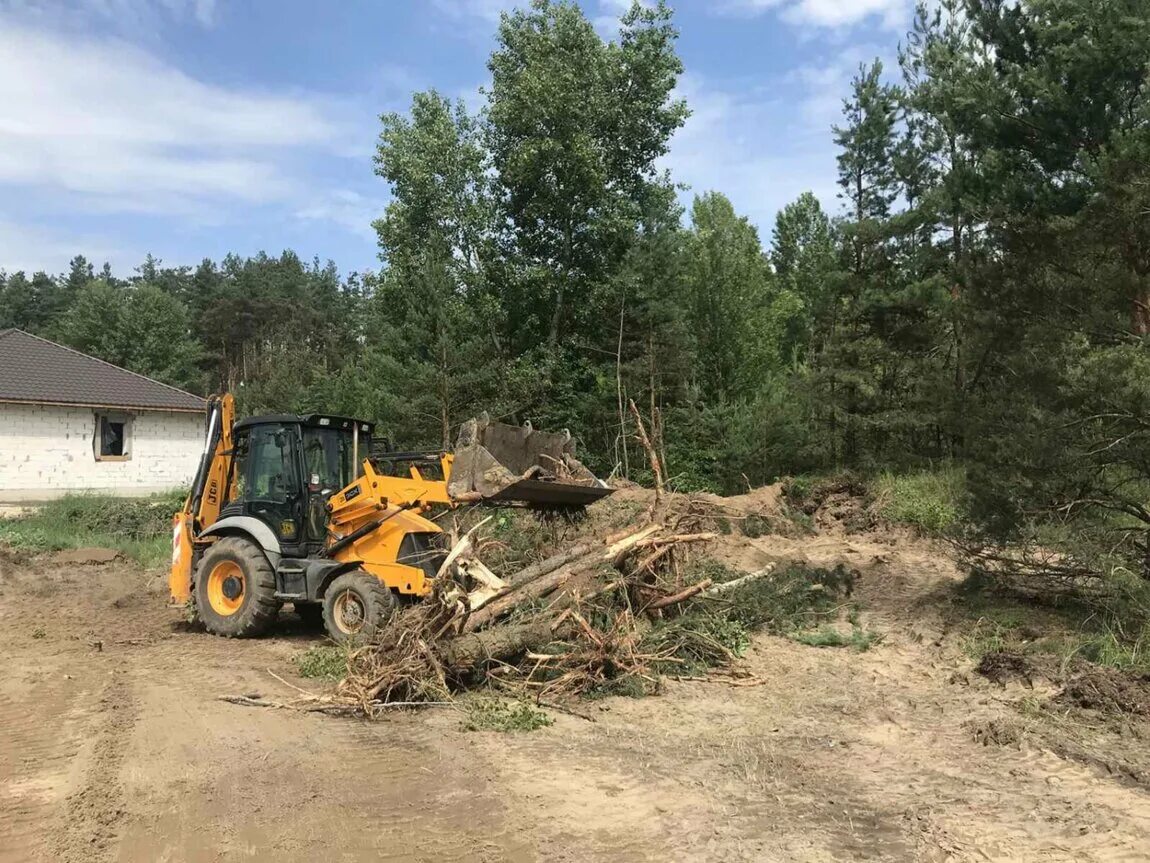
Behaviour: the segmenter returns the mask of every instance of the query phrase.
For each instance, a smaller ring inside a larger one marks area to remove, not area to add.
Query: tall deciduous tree
[[[554,348],[567,336],[599,321],[605,309],[596,292],[623,258],[639,221],[644,185],[656,178],[655,160],[666,151],[670,136],[686,117],[686,106],[671,94],[682,65],[674,51],[675,32],[664,4],[650,9],[635,3],[623,19],[618,43],[605,44],[576,3],[534,0],[530,8],[505,15],[499,27],[499,43],[489,62],[492,78],[487,107],[487,142],[497,176],[501,208],[513,233],[506,240],[522,266],[523,303],[516,327],[520,337]]]

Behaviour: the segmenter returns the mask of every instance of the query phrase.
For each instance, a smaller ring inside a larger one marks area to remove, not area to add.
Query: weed
[[[884,638],[884,634],[872,629],[865,629],[859,626],[852,627],[851,642],[851,647],[859,652],[864,652],[881,643]]]
[[[846,647],[850,642],[850,637],[830,626],[824,626],[814,630],[796,633],[791,636],[797,642],[814,647]]]
[[[15,518],[0,519],[0,541],[19,551],[30,552],[53,551],[90,545],[115,548],[149,568],[157,568],[169,560],[171,551],[171,519],[183,502],[183,492],[174,492],[142,498],[121,498],[93,495],[70,495],[45,503],[32,512]]]
[[[853,626],[849,635],[830,626],[824,626],[814,630],[794,633],[791,637],[797,642],[814,647],[850,647],[859,652],[864,652],[882,641],[883,635],[873,630],[868,630],[857,624]]]
[[[874,482],[873,507],[881,517],[891,522],[909,525],[926,534],[942,534],[954,527],[959,521],[963,512],[966,492],[964,473],[955,467],[940,470],[898,475],[888,472],[881,473]]]
[[[554,720],[547,714],[528,702],[487,697],[476,697],[468,700],[464,708],[466,714],[462,726],[465,731],[479,731],[486,730],[502,732],[522,731],[527,732],[552,725]]]
[[[786,479],[783,483],[783,492],[785,500],[794,507],[799,508],[803,507],[811,496],[815,483],[814,478],[808,475],[801,475]]]
[[[600,682],[583,696],[592,700],[613,696],[639,698],[658,693],[659,683],[657,679],[649,680],[639,676],[629,674]]]
[[[337,681],[343,678],[347,672],[348,651],[343,647],[331,645],[315,645],[292,659],[301,677],[333,681]]]
[[[710,667],[721,665],[745,652],[750,643],[750,633],[746,626],[720,612],[700,609],[656,625],[643,638],[641,648],[643,652],[665,656],[658,665],[661,671],[676,671],[696,674]]]
[[[830,618],[844,595],[849,595],[853,587],[854,575],[841,565],[832,569],[815,568],[794,564],[763,578],[746,583],[724,597],[730,603],[726,614],[749,629],[762,629],[779,634],[809,627],[813,624]]]
[[[660,671],[696,674],[710,667],[721,665],[746,652],[752,631],[763,630],[781,634],[808,628],[815,622],[829,619],[842,595],[849,592],[853,582],[853,575],[841,566],[830,570],[793,565],[767,576],[747,583],[724,595],[722,602],[704,600],[693,603],[680,616],[660,621],[643,638],[640,650],[644,652],[666,656]],[[708,578],[717,583],[728,582],[745,574],[731,569],[718,561],[704,559],[693,565],[689,572],[690,580]]]
[[[31,639],[42,639],[46,637],[46,633],[45,629],[41,627],[36,627],[31,633]]]
[[[767,519],[760,515],[756,514],[752,514],[745,517],[741,524],[741,530],[744,536],[751,538],[758,538],[771,532],[770,524]]]

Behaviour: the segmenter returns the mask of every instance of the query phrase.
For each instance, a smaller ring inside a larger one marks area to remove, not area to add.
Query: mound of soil
[[[1150,717],[1150,674],[1131,674],[1118,669],[1098,667],[1074,676],[1051,702],[1061,706],[1092,710],[1104,713]]]
[[[1024,732],[1020,725],[1012,720],[999,718],[976,722],[967,723],[966,727],[970,730],[974,740],[985,746],[1018,746],[1024,738]]]
[[[1031,660],[1017,653],[1006,651],[999,651],[985,654],[976,668],[977,673],[1000,685],[1005,685],[1010,682],[1021,681],[1032,686],[1035,678],[1044,676]]]

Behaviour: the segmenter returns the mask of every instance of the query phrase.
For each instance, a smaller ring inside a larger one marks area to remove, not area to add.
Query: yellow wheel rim
[[[334,599],[332,617],[335,624],[344,634],[353,635],[359,633],[363,628],[366,621],[366,608],[360,597],[354,592],[350,590],[345,590]]]
[[[243,606],[246,593],[246,586],[243,571],[237,562],[224,560],[215,565],[209,574],[207,584],[208,601],[213,611],[222,616],[230,616],[238,612]]]

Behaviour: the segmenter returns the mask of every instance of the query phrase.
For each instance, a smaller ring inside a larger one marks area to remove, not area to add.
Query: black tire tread
[[[278,617],[280,602],[275,598],[276,584],[274,569],[262,550],[248,539],[238,536],[226,536],[218,541],[204,554],[197,572],[195,585],[198,615],[208,631],[225,637],[244,638],[256,637],[266,632]],[[236,614],[226,617],[214,614],[205,596],[200,595],[201,575],[205,576],[220,558],[229,558],[239,563],[244,573],[245,589],[250,593],[250,601]]]
[[[368,642],[372,640],[382,626],[387,623],[398,608],[398,602],[394,593],[378,578],[362,570],[353,570],[337,577],[328,587],[324,595],[323,610],[323,621],[326,632],[334,641],[342,643],[350,640],[335,625],[332,619],[332,601],[328,601],[349,588],[355,590],[367,599],[368,615],[367,624],[356,639]]]

